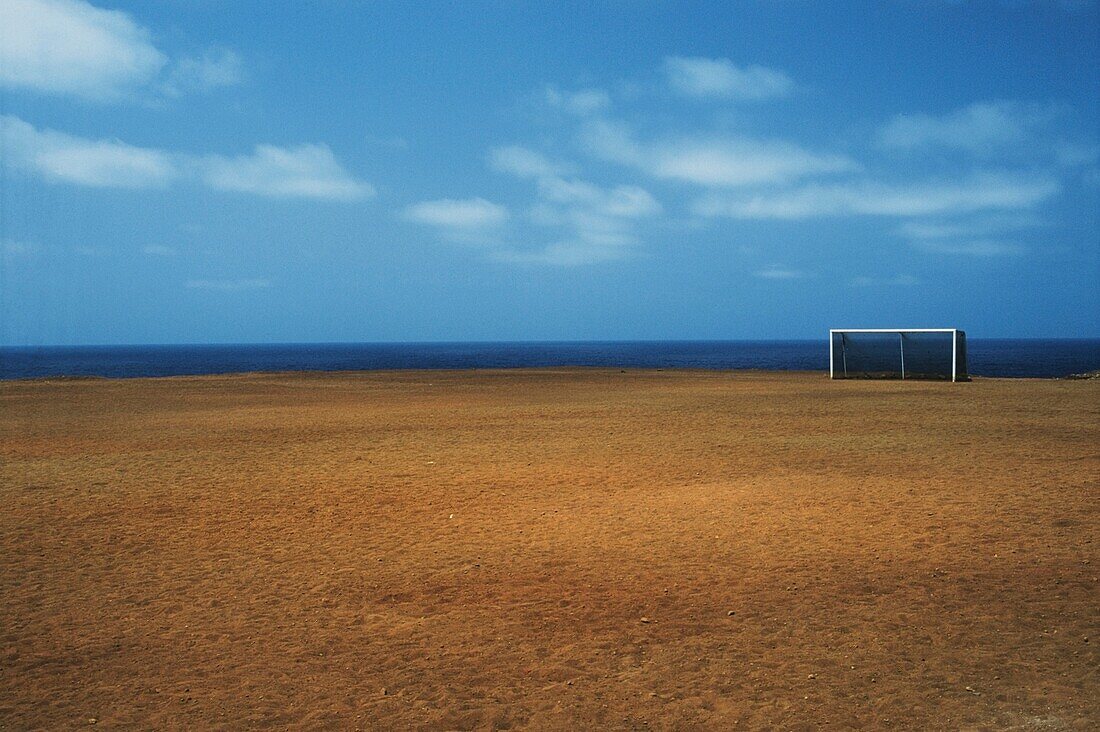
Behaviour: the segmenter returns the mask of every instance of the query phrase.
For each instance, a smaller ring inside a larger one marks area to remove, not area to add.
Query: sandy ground
[[[830,382],[819,374],[555,370],[235,376],[146,380],[0,383],[0,721],[2,729],[128,728],[541,729],[1095,729],[1100,727],[1100,541],[1100,381],[977,380],[971,383]]]

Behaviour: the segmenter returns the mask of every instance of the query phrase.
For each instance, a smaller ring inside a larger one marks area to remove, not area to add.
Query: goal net
[[[830,331],[831,378],[885,378],[967,380],[965,333],[957,329],[835,329]]]

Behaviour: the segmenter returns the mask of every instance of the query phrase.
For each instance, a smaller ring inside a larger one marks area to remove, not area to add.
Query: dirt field
[[[830,382],[819,374],[555,370],[235,376],[146,380],[0,383],[0,714],[2,729],[129,728],[600,729],[1095,729],[1100,727],[1100,484],[1100,381],[979,380],[971,383]]]

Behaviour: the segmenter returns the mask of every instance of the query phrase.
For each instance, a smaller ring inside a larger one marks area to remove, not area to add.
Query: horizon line
[[[830,332],[852,329],[830,329],[820,337],[730,338],[710,338],[568,339],[488,340],[336,341],[245,341],[110,343],[50,344],[0,344],[0,349],[119,348],[212,347],[297,346],[400,346],[465,345],[560,345],[589,344],[726,343],[828,342]],[[1100,341],[1100,336],[1056,336],[1044,337],[1026,336],[1022,337],[996,336],[973,337],[968,332],[967,341]],[[875,332],[897,332],[898,329],[875,329]],[[926,331],[930,329],[908,329]],[[873,332],[865,328],[863,332]]]

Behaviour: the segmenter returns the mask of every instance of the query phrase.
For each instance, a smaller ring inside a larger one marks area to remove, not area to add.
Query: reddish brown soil
[[[6,382],[0,394],[0,729],[86,726],[144,728],[633,729],[1094,729],[1099,727],[1100,381],[978,380],[972,383],[830,382],[818,374],[561,371],[267,375],[116,381]]]

